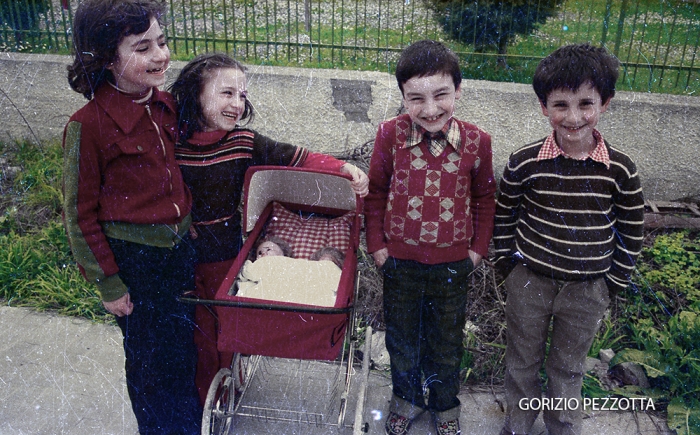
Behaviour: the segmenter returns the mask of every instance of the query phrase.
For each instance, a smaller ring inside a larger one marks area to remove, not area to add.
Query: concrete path
[[[116,326],[91,323],[87,321],[19,308],[0,307],[0,428],[0,435],[59,434],[84,435],[113,434],[137,434],[137,429],[125,384],[123,367],[124,359],[120,332]],[[597,411],[588,414],[584,421],[583,433],[587,435],[667,435],[671,433],[663,423],[644,413]],[[462,412],[461,422],[463,434],[498,435],[503,419],[501,392],[479,393],[466,391],[461,392]],[[390,381],[383,372],[372,372],[368,384],[364,418],[369,424],[369,434],[383,435],[383,420],[391,393]],[[241,417],[235,423],[231,434],[316,434],[337,433],[350,434],[351,430],[342,430],[295,423],[276,423]],[[435,434],[429,417],[426,413],[411,427],[411,434]],[[300,400],[323,403],[325,395],[309,390]],[[533,434],[546,434],[541,418],[536,423]],[[348,421],[352,422],[353,404],[350,408]],[[278,388],[273,379],[267,388]],[[357,394],[354,388],[351,392],[351,402]]]

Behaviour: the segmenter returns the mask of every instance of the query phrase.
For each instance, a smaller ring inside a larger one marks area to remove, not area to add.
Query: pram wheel
[[[230,370],[226,368],[220,369],[211,383],[205,402],[202,423],[202,435],[227,435],[232,426],[234,414],[248,385],[253,374],[253,363],[260,357],[243,355],[236,353],[233,358]]]
[[[233,386],[233,380],[230,369],[223,368],[219,370],[211,384],[205,402],[202,423],[202,435],[223,435],[228,434],[235,404],[235,389]]]

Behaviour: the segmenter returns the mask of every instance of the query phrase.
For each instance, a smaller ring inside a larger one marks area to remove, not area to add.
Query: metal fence
[[[556,48],[567,43],[586,42],[605,46],[621,60],[623,69],[618,85],[619,89],[696,95],[700,90],[700,0],[561,0],[556,13],[526,35],[519,35],[509,43],[506,54],[451,40],[443,15],[433,7],[433,0],[165,0],[169,7],[164,21],[173,57],[185,60],[201,52],[224,51],[247,63],[324,68],[365,69],[391,72],[402,48],[414,41],[427,38],[444,41],[463,58],[466,78],[522,82],[529,82],[538,60]],[[65,53],[70,51],[70,24],[78,2],[74,0],[0,0],[0,50]],[[527,0],[535,7],[543,0]],[[475,25],[473,29],[474,35],[483,30]],[[476,4],[474,0],[460,2]]]

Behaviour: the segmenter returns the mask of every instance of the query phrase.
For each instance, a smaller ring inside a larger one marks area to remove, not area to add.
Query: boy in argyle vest
[[[425,410],[432,413],[438,435],[455,435],[460,433],[459,418],[460,403],[458,399],[460,362],[464,351],[463,340],[469,276],[487,252],[493,229],[496,184],[493,176],[491,137],[476,126],[453,117],[455,103],[461,96],[461,74],[458,57],[441,43],[427,40],[417,42],[405,49],[397,63],[396,76],[407,113],[379,124],[369,171],[370,192],[365,201],[368,249],[383,274],[383,291],[387,349],[390,354],[393,394],[385,427],[388,435],[407,434],[412,421]]]

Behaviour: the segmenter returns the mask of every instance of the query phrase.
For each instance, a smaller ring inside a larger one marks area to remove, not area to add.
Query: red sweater
[[[71,117],[64,131],[64,217],[67,234],[76,260],[87,280],[96,283],[104,300],[114,300],[126,293],[126,288],[116,275],[119,270],[107,240],[107,236],[155,246],[173,246],[180,235],[188,231],[191,197],[184,183],[174,155],[174,140],[177,125],[174,102],[170,94],[154,89],[152,97],[147,104],[138,104],[106,83],[97,90],[93,99]]]
[[[369,171],[370,191],[365,201],[368,251],[375,252],[386,247],[390,256],[400,259],[414,260],[426,264],[436,264],[467,259],[469,249],[486,256],[494,225],[496,183],[493,174],[490,136],[474,125],[454,119],[459,125],[461,142],[456,151],[451,143],[437,158],[431,154],[426,140],[412,147],[405,147],[411,128],[410,115],[402,115],[380,124],[376,137]]]
[[[199,263],[209,263],[227,260],[236,257],[242,236],[240,207],[245,172],[250,166],[266,165],[291,166],[339,171],[344,162],[327,155],[311,152],[301,147],[276,141],[247,128],[237,127],[231,131],[196,132],[188,141],[176,145],[176,157],[186,182],[193,196],[192,214],[197,236],[193,242],[197,250]]]

